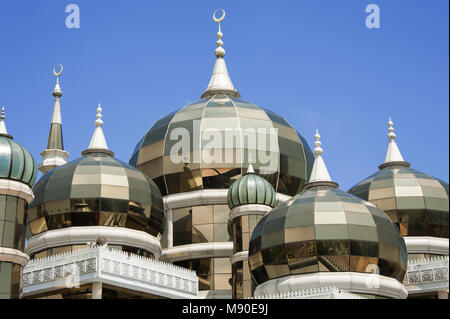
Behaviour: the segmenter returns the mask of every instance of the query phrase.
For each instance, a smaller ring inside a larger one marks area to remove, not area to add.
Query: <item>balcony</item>
[[[449,256],[442,256],[428,259],[414,260],[409,261],[407,271],[403,283],[407,289],[409,294],[417,294],[440,291],[445,291],[449,289]]]
[[[23,271],[23,297],[28,297],[66,288],[70,288],[92,283],[101,283],[164,298],[177,299],[197,298],[198,286],[198,278],[195,272],[190,270],[167,263],[120,251],[111,249],[106,246],[96,246],[71,253],[66,253],[29,261]]]

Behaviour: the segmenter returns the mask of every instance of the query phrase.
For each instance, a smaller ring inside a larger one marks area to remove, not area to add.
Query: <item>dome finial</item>
[[[249,154],[248,158],[248,162],[249,164],[247,169],[247,173],[255,173],[252,163],[251,154]]]
[[[63,70],[63,66],[60,64],[59,64],[53,68],[53,74],[56,78],[56,84],[54,89],[52,93],[52,95],[56,97],[60,97],[62,96],[62,92],[59,83],[59,76],[62,74]],[[56,67],[59,66],[60,68],[60,69],[57,73],[56,71]]]
[[[391,119],[391,117],[389,117],[388,126],[388,139],[390,140],[384,164],[388,163],[397,162],[404,162],[404,160],[397,145],[395,141],[396,137],[396,135],[394,131],[393,123]]]
[[[98,105],[96,118],[98,119],[95,122],[96,127],[99,127],[103,126],[103,121],[100,119],[103,117],[101,113],[102,111],[101,104],[99,103]]]
[[[311,175],[309,182],[309,183],[318,182],[332,182],[332,181],[322,157],[323,151],[321,147],[320,137],[321,137],[318,130],[316,128],[316,132],[314,137],[315,139],[315,146],[314,152],[316,156]]]
[[[105,153],[113,156],[114,154],[113,152],[109,151],[103,131],[102,127],[103,125],[101,104],[99,102],[97,109],[96,119],[95,124],[96,127],[93,135],[91,141],[87,150],[82,152],[82,156],[89,153]]]
[[[202,94],[201,98],[210,97],[216,94],[220,93],[224,93],[229,95],[234,98],[239,98],[240,96],[239,92],[235,89],[232,83],[228,73],[224,58],[225,54],[225,51],[223,47],[223,40],[222,42],[223,34],[221,31],[221,23],[224,19],[226,15],[224,9],[217,9],[213,14],[213,21],[218,23],[218,31],[216,35],[218,40],[216,42],[217,47],[214,52],[217,59],[214,67],[213,74],[211,78],[208,86],[204,93]],[[220,11],[222,14],[219,18],[215,15]]]
[[[216,45],[217,43],[217,47],[215,50],[215,54],[217,58],[223,58],[225,55],[225,51],[222,46],[223,46],[223,41],[221,40],[223,36],[223,34],[221,31],[221,24],[220,26],[221,21],[223,21],[226,15],[225,11],[222,9],[218,9],[214,12],[213,16],[213,20],[217,23],[218,23],[218,31],[216,35],[218,40],[217,39]],[[219,18],[215,17],[218,11],[222,11],[222,16]]]
[[[0,135],[8,135],[6,127],[4,120],[5,120],[5,113],[4,106],[3,106],[1,111],[0,120]]]
[[[321,137],[317,129],[316,128],[316,133],[314,137],[315,139],[315,146],[316,146],[314,150],[314,154],[317,156],[321,156],[323,153],[323,149],[321,147],[320,137]]]

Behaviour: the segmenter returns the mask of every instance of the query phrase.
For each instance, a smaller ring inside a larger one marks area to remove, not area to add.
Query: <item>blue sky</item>
[[[387,147],[387,119],[392,116],[400,149],[413,168],[449,182],[449,34],[448,1],[388,0],[229,1],[204,0],[184,1],[28,0],[2,0],[0,4],[0,104],[6,107],[8,132],[31,151],[37,163],[41,160],[40,153],[46,146],[53,105],[52,91],[55,81],[51,72],[54,65],[60,63],[65,66],[61,79],[64,146],[74,160],[88,146],[93,132],[97,103],[102,102],[105,134],[110,148],[118,158],[127,162],[137,142],[159,118],[199,98],[207,85],[213,68],[217,27],[210,17],[216,8],[225,8],[227,15],[222,27],[227,66],[235,87],[241,92],[243,98],[284,116],[314,147],[314,129],[320,129],[325,160],[332,177],[345,190],[377,170],[384,159]],[[381,14],[381,29],[367,29],[365,7],[371,3],[379,4]],[[65,7],[71,3],[79,4],[81,21],[80,29],[67,29]]]

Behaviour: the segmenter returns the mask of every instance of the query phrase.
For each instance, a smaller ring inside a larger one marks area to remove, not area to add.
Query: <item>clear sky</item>
[[[214,9],[225,8],[227,16],[222,24],[223,38],[228,69],[233,83],[245,99],[283,115],[314,147],[314,129],[320,129],[325,160],[332,177],[345,190],[377,170],[384,159],[387,147],[387,119],[392,116],[399,147],[406,161],[411,162],[413,168],[444,180],[449,181],[449,0],[348,0],[236,1],[198,0],[192,1],[102,0],[0,0],[0,104],[6,107],[8,132],[31,151],[37,163],[41,161],[40,153],[46,146],[53,105],[51,93],[55,83],[51,69],[58,63],[65,65],[60,84],[64,94],[61,101],[65,148],[75,160],[88,145],[93,132],[97,103],[102,102],[105,135],[110,149],[116,153],[116,157],[127,162],[137,142],[160,117],[198,99],[208,84],[213,67],[217,26],[211,19]],[[66,29],[66,6],[71,3],[79,4],[80,12],[80,29]],[[366,29],[366,5],[376,3],[380,8],[381,28]]]

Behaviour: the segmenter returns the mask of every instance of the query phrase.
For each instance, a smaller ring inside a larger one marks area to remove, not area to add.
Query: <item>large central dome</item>
[[[314,160],[312,153],[305,139],[281,117],[270,111],[252,103],[240,99],[241,95],[233,86],[224,60],[225,52],[223,45],[220,23],[225,18],[225,12],[219,8],[213,15],[213,20],[219,24],[215,53],[216,60],[212,76],[208,86],[201,96],[201,100],[183,107],[156,122],[143,138],[138,142],[129,162],[154,180],[164,195],[204,189],[229,188],[231,184],[247,171],[248,163],[252,162],[256,172],[268,180],[277,192],[293,196],[301,191],[309,177]],[[216,17],[217,11],[223,11],[221,19]]]
[[[171,113],[157,122],[138,143],[130,160],[130,164],[142,171],[155,181],[164,195],[202,189],[227,188],[246,171],[247,163],[251,161],[256,172],[265,177],[279,193],[294,195],[301,191],[311,171],[313,160],[313,155],[305,139],[281,117],[270,111],[236,97],[226,92],[211,95]],[[180,145],[186,135],[185,142],[189,146],[181,150]]]

